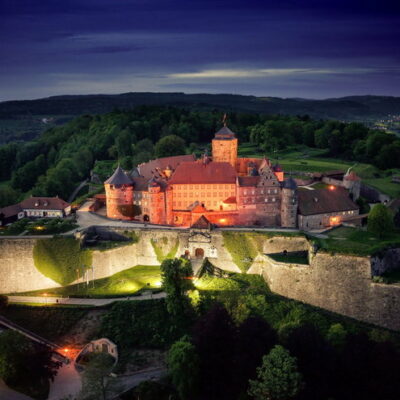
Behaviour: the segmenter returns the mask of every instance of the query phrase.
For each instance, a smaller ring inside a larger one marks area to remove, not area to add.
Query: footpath
[[[139,296],[129,296],[113,298],[76,298],[45,296],[16,296],[12,295],[8,297],[10,303],[27,303],[55,305],[56,304],[70,305],[97,306],[104,306],[112,303],[118,301],[139,301],[155,299],[165,298],[166,294],[163,292],[155,294],[146,294]]]

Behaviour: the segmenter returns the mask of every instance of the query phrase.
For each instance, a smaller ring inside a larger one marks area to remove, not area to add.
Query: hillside
[[[0,102],[0,144],[14,140],[31,140],[47,128],[62,124],[76,116],[86,114],[100,114],[112,111],[117,108],[123,110],[129,109],[142,105],[168,105],[206,111],[217,109],[229,112],[234,111],[267,114],[308,115],[316,119],[332,119],[348,121],[372,121],[390,114],[400,114],[400,98],[384,96],[354,96],[341,98],[320,100],[296,99],[286,99],[274,97],[261,97],[225,94],[146,93],[126,93],[117,95],[96,95],[58,96],[34,100]]]

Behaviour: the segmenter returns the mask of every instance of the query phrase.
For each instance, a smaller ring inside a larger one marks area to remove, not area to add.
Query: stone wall
[[[258,244],[263,251],[255,259],[248,272],[263,275],[273,292],[294,299],[357,319],[400,331],[400,286],[373,283],[371,277],[375,270],[381,271],[396,262],[399,250],[391,250],[380,258],[358,257],[342,255],[333,256],[320,251],[313,255],[308,240],[303,237],[291,237],[279,236],[271,237],[261,235],[257,240],[263,240]],[[217,230],[211,232],[199,230],[194,231],[170,229],[160,229],[152,230],[148,228],[134,231],[139,235],[139,242],[106,251],[93,251],[93,262],[95,279],[103,278],[137,265],[160,265],[150,239],[162,244],[164,254],[179,240],[176,256],[187,254],[195,260],[199,254],[209,258],[214,265],[222,269],[236,272],[240,272],[225,247],[222,232]],[[0,239],[0,293],[19,292],[51,288],[59,285],[41,274],[34,265],[32,252],[37,239]],[[285,250],[289,252],[310,250],[310,265],[296,265],[277,262],[264,254],[278,253]]]
[[[254,269],[254,273],[262,273],[272,291],[278,294],[363,321],[395,330],[400,330],[400,286],[371,283],[371,260],[367,257],[357,257],[341,255],[332,255],[320,252],[311,257],[310,266],[294,265],[288,265],[276,262],[268,257],[263,257],[264,264],[258,260],[258,270]]]
[[[0,239],[0,293],[8,293],[38,290],[42,289],[58,287],[60,285],[40,273],[35,267],[33,257],[33,251],[34,245],[37,239]]]

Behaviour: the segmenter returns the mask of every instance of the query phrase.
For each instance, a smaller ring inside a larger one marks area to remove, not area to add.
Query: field
[[[77,284],[46,290],[46,293],[50,296],[63,296],[86,297],[113,297],[133,295],[142,289],[156,289],[160,287],[161,283],[160,266],[147,266],[139,265],[117,273],[107,278],[100,279],[90,282],[88,286],[84,283]],[[38,295],[43,294],[44,290],[24,293],[24,295]]]
[[[330,231],[328,234],[328,238],[324,239],[316,239],[320,247],[325,250],[332,253],[340,253],[363,256],[371,255],[391,245],[400,245],[400,232],[395,232],[382,239],[379,239],[367,231],[348,227],[340,227]]]
[[[325,157],[326,150],[320,149],[309,148],[305,146],[298,146],[286,150],[278,151],[272,154],[265,155],[270,158],[273,163],[279,163],[286,172],[323,172],[335,170],[341,170],[346,172],[348,168],[354,166],[354,170],[363,180],[367,184],[392,197],[398,197],[400,194],[400,184],[391,183],[391,173],[400,174],[400,171],[396,170],[390,171],[386,174],[370,164],[358,163]],[[258,149],[256,145],[247,143],[239,146],[238,154],[242,157],[261,157],[265,154]]]

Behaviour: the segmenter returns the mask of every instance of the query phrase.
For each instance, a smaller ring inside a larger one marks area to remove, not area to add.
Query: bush
[[[41,239],[36,241],[33,251],[33,255],[35,267],[45,276],[62,285],[67,285],[81,277],[84,273],[92,264],[92,255],[90,251],[81,249],[79,241],[73,238],[54,238],[52,239]]]

